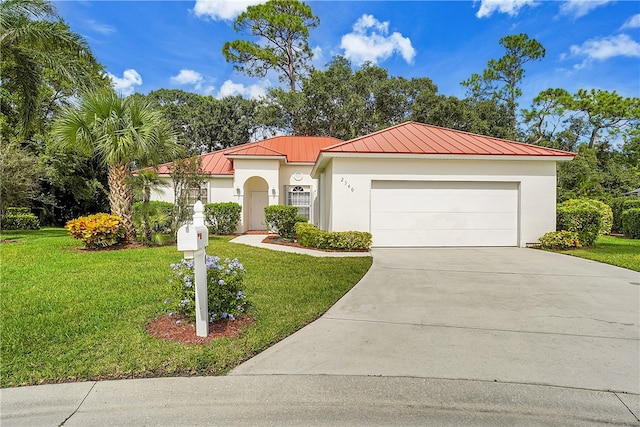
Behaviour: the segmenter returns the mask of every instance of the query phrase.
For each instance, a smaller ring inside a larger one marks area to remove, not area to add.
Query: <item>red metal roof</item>
[[[280,136],[265,140],[236,146],[199,156],[202,160],[202,167],[205,173],[212,175],[233,175],[234,171],[231,157],[239,156],[265,156],[269,157],[278,156],[285,157],[288,163],[314,163],[321,149],[343,141],[330,137],[286,136]],[[169,174],[172,162],[158,166],[158,174]]]
[[[465,155],[495,155],[518,156],[547,156],[574,157],[574,153],[491,137],[414,122],[406,122],[401,124],[355,139],[322,149],[321,152],[332,153],[353,153],[388,154],[392,153],[403,154]]]

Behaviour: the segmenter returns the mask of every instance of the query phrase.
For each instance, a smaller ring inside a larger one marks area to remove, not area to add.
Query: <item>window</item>
[[[199,200],[204,204],[207,204],[208,200],[207,187],[205,186],[197,186],[199,187],[194,187],[187,190],[187,205],[191,207]]]
[[[290,206],[294,206],[298,207],[298,215],[311,219],[311,193],[309,187],[301,186],[288,186],[287,191],[287,197],[286,204]]]

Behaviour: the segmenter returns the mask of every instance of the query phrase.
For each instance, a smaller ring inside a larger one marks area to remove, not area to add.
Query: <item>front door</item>
[[[264,209],[268,204],[268,191],[251,191],[250,218],[250,230],[264,230],[267,228],[264,222]]]

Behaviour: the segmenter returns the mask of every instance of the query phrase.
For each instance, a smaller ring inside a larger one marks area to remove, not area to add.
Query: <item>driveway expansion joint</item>
[[[351,322],[371,323],[395,325],[416,326],[422,327],[443,328],[485,331],[511,333],[533,334],[559,336],[564,336],[586,338],[608,339],[612,340],[635,341],[639,341],[639,338],[616,337],[582,334],[538,331],[516,330],[492,328],[485,328],[465,326],[438,324],[384,321],[364,319],[358,319],[343,317],[334,317],[324,316],[320,319],[329,320]]]
[[[63,427],[67,421],[73,417],[79,410],[86,400],[97,384],[97,381],[94,381],[91,387],[87,392],[78,405],[74,411],[57,426],[59,427]]]
[[[525,272],[490,271],[477,270],[461,269],[426,268],[417,268],[413,267],[411,268],[387,266],[379,266],[378,269],[391,270],[414,271],[428,271],[435,272],[458,273],[485,274],[494,275],[519,276],[526,276],[545,277],[549,276],[554,277],[589,278],[598,279],[596,278],[609,279],[615,279],[618,278],[610,275],[596,275],[574,274],[543,273]],[[620,277],[617,279],[624,279],[624,277]]]
[[[613,393],[616,397],[627,409],[633,416],[639,423],[640,421],[640,417],[639,419],[640,414],[636,414],[620,397],[619,394],[622,392],[613,392]],[[629,393],[624,393],[627,394],[631,394]]]

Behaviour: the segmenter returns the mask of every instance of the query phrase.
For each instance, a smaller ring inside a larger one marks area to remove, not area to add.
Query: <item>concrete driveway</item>
[[[605,390],[640,394],[640,343],[639,339],[640,307],[640,273],[586,260],[532,249],[510,248],[430,248],[426,249],[374,249],[374,265],[361,282],[320,319],[234,370],[231,375],[357,375],[457,379],[557,386],[593,390]],[[637,394],[632,400],[638,405]]]

